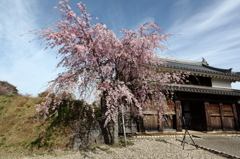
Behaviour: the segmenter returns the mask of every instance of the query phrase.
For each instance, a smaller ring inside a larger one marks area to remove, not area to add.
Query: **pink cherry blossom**
[[[150,23],[143,25],[137,30],[121,30],[122,36],[119,40],[113,31],[108,28],[105,24],[99,23],[91,23],[91,15],[86,12],[86,5],[79,3],[77,5],[81,14],[77,18],[76,14],[67,3],[69,1],[65,0],[59,2],[60,11],[62,14],[62,19],[55,23],[52,23],[53,26],[44,30],[31,31],[32,34],[39,34],[38,39],[42,39],[46,41],[47,48],[61,47],[57,53],[59,60],[57,67],[66,69],[53,80],[49,82],[48,91],[53,92],[57,90],[64,93],[77,93],[81,99],[87,98],[90,92],[96,90],[102,94],[102,98],[105,102],[106,111],[105,116],[105,125],[111,121],[116,121],[117,115],[123,111],[130,110],[136,115],[141,116],[143,110],[148,109],[149,105],[154,106],[160,113],[164,113],[168,108],[166,104],[166,100],[171,94],[165,87],[165,83],[180,83],[186,75],[183,73],[172,73],[164,72],[157,66],[166,64],[154,53],[158,49],[165,51],[168,48],[164,46],[164,42],[171,34],[163,34],[161,29],[155,23]],[[46,101],[38,105],[37,111],[42,113],[45,118],[51,116],[49,109],[57,109],[63,98],[57,96],[53,102],[49,95]],[[55,104],[52,108],[50,106],[52,102]],[[53,113],[57,114],[57,110]]]

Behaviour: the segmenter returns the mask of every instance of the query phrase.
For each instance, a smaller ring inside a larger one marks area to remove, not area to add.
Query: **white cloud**
[[[52,72],[56,64],[56,61],[54,61],[54,52],[50,50],[44,52],[40,42],[36,40],[30,43],[28,42],[37,37],[32,35],[28,35],[20,36],[20,34],[28,33],[28,30],[39,29],[39,26],[42,26],[38,18],[42,7],[40,3],[37,0],[31,1],[20,0],[16,1],[9,1],[5,0],[1,2],[0,11],[5,14],[0,14],[0,41],[1,45],[0,52],[0,70],[1,74],[0,76],[0,80],[7,81],[16,86],[20,92],[24,94],[27,93],[33,94],[36,96],[39,92],[44,90],[40,90],[44,83],[50,80],[50,77],[53,76]]]
[[[212,31],[212,30],[227,24],[239,17],[239,11],[236,9],[238,9],[240,5],[240,1],[232,0],[227,0],[223,1],[215,1],[216,3],[211,4],[202,9],[198,12],[194,11],[193,13],[183,14],[186,17],[179,18],[182,20],[176,20],[175,24],[169,29],[169,32],[173,33],[182,34],[189,36],[193,36],[197,35],[201,33],[204,33],[208,31]]]
[[[202,56],[213,66],[223,68],[228,68],[232,67],[234,71],[240,71],[239,59],[240,59],[239,49],[240,37],[240,9],[240,1],[236,0],[220,0],[204,1],[203,5],[197,7],[191,4],[197,1],[183,0],[176,1],[171,7],[166,9],[170,11],[171,15],[164,15],[165,19],[158,19],[158,15],[165,13],[158,10],[160,8],[165,9],[165,3],[161,1],[159,7],[149,5],[146,10],[141,10],[147,6],[141,6],[141,2],[137,5],[121,3],[122,1],[113,2],[109,0],[103,2],[94,2],[86,1],[89,5],[89,9],[97,16],[113,30],[118,34],[117,31],[122,28],[131,29],[138,29],[140,25],[149,22],[157,22],[163,24],[169,25],[169,29],[164,31],[167,33],[180,34],[168,41],[168,46],[170,50],[174,51],[173,57],[184,59],[200,61]],[[21,34],[28,32],[28,30],[38,29],[43,27],[49,22],[55,21],[53,16],[46,12],[55,5],[58,1],[20,0],[2,0],[0,7],[1,12],[0,17],[0,80],[5,80],[18,87],[21,93],[30,93],[36,95],[38,92],[43,91],[42,86],[53,77],[56,73],[53,71],[57,63],[55,56],[56,49],[52,50],[43,51],[44,43],[41,46],[38,40],[29,43],[29,41],[37,37],[32,35],[18,36]],[[232,87],[240,89],[239,83],[235,83]],[[125,11],[127,6],[130,12]],[[72,2],[74,6],[76,2]]]
[[[233,72],[234,71],[240,72],[240,67],[239,63],[240,55],[239,53],[240,49],[239,45],[240,43],[240,1],[232,0],[223,0],[219,1],[203,1],[201,7],[195,8],[190,3],[194,1],[184,1],[184,3],[180,3],[173,5],[177,11],[173,13],[177,17],[167,32],[168,33],[179,34],[169,40],[170,49],[176,53],[173,57],[184,59],[201,61],[201,57],[203,57],[207,60],[210,65],[221,68],[233,68]],[[239,83],[236,83],[231,86],[239,89]],[[186,7],[193,7],[189,9],[185,10]],[[183,14],[179,14],[182,10]],[[183,8],[181,11],[181,7]]]
[[[201,61],[201,57],[203,57],[207,60],[210,65],[221,68],[233,68],[233,71],[237,71],[240,72],[240,66],[239,64],[240,54],[239,55],[240,50],[239,43],[240,45],[240,1],[232,0],[225,0],[217,1],[219,0],[207,1],[200,1],[180,0],[173,3],[169,9],[170,16],[166,14],[166,18],[163,22],[169,23],[169,28],[164,31],[166,33],[175,34],[175,37],[170,38],[166,44],[173,53],[170,55],[165,53],[161,53],[162,55],[167,56],[171,56],[177,58],[199,61]],[[130,28],[134,29],[138,29],[139,25],[149,22],[162,21],[163,19],[158,19],[157,12],[155,16],[152,17],[148,16],[142,16],[141,20]],[[234,83],[233,88],[239,88],[239,83]],[[150,16],[154,14],[148,11]]]

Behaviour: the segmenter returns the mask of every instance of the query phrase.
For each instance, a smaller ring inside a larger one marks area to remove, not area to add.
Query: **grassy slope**
[[[0,152],[21,152],[28,151],[32,149],[41,148],[62,148],[70,145],[71,132],[67,126],[60,125],[52,120],[49,121],[44,124],[40,122],[35,122],[34,119],[36,115],[36,109],[35,105],[45,100],[45,98],[19,97],[21,96],[0,96]]]

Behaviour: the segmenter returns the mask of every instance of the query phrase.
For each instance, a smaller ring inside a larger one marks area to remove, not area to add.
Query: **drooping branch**
[[[62,19],[55,23],[49,28],[30,33],[39,34],[39,38],[47,41],[46,45],[50,48],[60,46],[58,53],[61,59],[57,66],[67,69],[56,77],[54,80],[49,83],[49,91],[53,92],[57,90],[61,92],[68,92],[78,94],[80,99],[84,97],[95,89],[99,92],[104,92],[104,97],[106,109],[106,124],[110,121],[116,121],[116,117],[119,113],[119,110],[126,105],[130,106],[136,110],[135,114],[141,115],[143,108],[149,100],[163,112],[166,107],[166,92],[168,92],[164,86],[165,83],[177,83],[181,81],[182,75],[156,71],[155,67],[164,63],[160,58],[155,55],[155,51],[159,49],[164,51],[168,49],[162,44],[171,34],[163,34],[161,29],[155,23],[148,23],[143,25],[137,30],[121,30],[122,36],[119,40],[114,33],[105,24],[99,23],[91,24],[92,17],[86,11],[86,6],[81,3],[76,4],[82,13],[78,17],[68,4],[66,0],[59,2],[60,11],[62,14]],[[47,100],[45,103],[40,104],[38,110],[43,112],[46,116],[50,115],[48,110],[50,101]],[[60,103],[56,100],[55,108]],[[124,99],[125,104],[122,104],[122,99]]]

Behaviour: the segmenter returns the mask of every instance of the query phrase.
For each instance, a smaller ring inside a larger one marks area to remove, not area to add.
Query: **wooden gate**
[[[210,103],[209,106],[209,110],[211,125],[213,131],[215,131],[222,130],[222,126],[221,115],[220,108],[218,103]]]
[[[144,126],[145,131],[158,131],[158,127],[159,129],[158,124],[158,115],[144,115],[144,120],[143,118]]]
[[[222,105],[223,107],[223,129],[226,130],[235,130],[235,122],[234,117],[233,106],[230,104],[224,104]]]
[[[221,130],[226,131],[236,130],[236,120],[237,118],[235,117],[236,115],[234,108],[234,105],[230,104],[214,103],[209,103],[209,114],[211,122],[211,127],[213,131]]]

